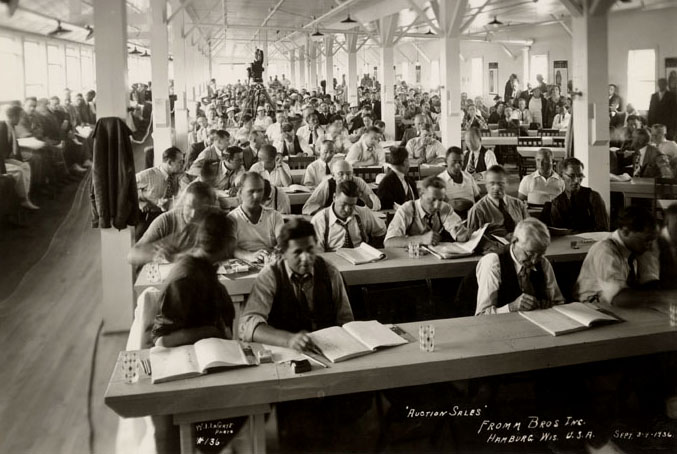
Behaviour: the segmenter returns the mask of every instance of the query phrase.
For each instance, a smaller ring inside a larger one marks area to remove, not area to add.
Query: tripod
[[[267,102],[274,108],[272,101],[267,92],[262,82],[256,82],[252,84],[248,83],[245,96],[245,101],[242,110],[243,114],[248,114],[254,117],[256,114],[256,110],[258,106],[262,106]]]

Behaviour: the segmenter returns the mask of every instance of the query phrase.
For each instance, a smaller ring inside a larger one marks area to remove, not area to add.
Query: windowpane
[[[628,53],[628,103],[632,104],[637,110],[648,110],[651,95],[655,91],[656,75],[656,57],[654,49],[643,49],[639,50],[630,50]]]
[[[538,84],[537,79],[537,75],[539,74],[543,76],[545,82],[547,83],[548,79],[548,58],[547,53],[543,55],[532,55],[530,59],[530,70],[529,81],[531,84],[532,88]]]
[[[95,89],[94,84],[94,80],[93,73],[94,75],[92,56],[92,52],[87,49],[81,49],[81,57],[82,81],[83,90]]]
[[[28,96],[47,97],[47,64],[44,50],[44,46],[40,43],[29,41],[24,41],[24,48],[25,77],[26,87],[26,93]]]
[[[10,37],[0,36],[0,62],[3,62],[0,72],[0,101],[6,101],[20,99],[22,91],[22,74],[20,55],[21,57],[20,47],[18,41]]]
[[[480,56],[480,58],[471,58],[471,77],[469,91],[469,98],[473,98],[483,95],[483,60]]]
[[[430,79],[430,83],[431,89],[435,90],[439,87],[440,83],[440,75],[439,60],[433,60],[430,66],[431,70]]]
[[[67,88],[71,89],[75,94],[82,91],[80,59],[80,53],[78,48],[68,47],[66,49],[66,82]]]

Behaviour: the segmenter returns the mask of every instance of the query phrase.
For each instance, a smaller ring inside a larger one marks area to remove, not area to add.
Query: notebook
[[[480,229],[472,233],[469,240],[465,242],[442,242],[435,246],[427,245],[421,246],[439,259],[448,259],[459,258],[472,255],[479,244],[485,231],[489,224],[487,223]]]
[[[378,261],[383,259],[387,256],[384,253],[364,242],[362,242],[359,247],[353,248],[339,248],[336,252],[336,254],[345,259],[354,265],[356,265]]]
[[[292,184],[287,187],[280,188],[286,193],[309,193],[313,191],[313,188],[306,186],[298,184]]]
[[[227,368],[258,365],[258,361],[250,347],[241,345],[238,341],[215,338],[208,338],[199,341],[192,345],[168,348],[164,347],[154,347],[150,349],[150,356],[153,384],[160,383],[199,376],[207,373],[209,369],[222,368]]]
[[[355,321],[344,324],[342,327],[334,326],[310,333],[311,339],[325,357],[334,363],[371,353],[380,348],[400,345],[408,343],[407,339],[395,333],[393,329],[383,325],[375,320],[370,321]]]
[[[570,333],[587,329],[596,325],[608,323],[614,323],[622,320],[608,311],[602,311],[595,306],[588,303],[575,302],[567,304],[558,305],[551,308],[524,312],[518,312],[525,318],[554,336]]]

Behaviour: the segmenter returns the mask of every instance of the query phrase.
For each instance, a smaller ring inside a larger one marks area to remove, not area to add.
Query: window
[[[83,90],[90,90],[95,89],[94,74],[94,67],[92,55],[93,53],[90,49],[86,49],[82,48],[81,51],[81,81]]]
[[[656,54],[654,49],[642,49],[640,50],[630,50],[628,53],[628,62],[627,67],[628,85],[627,102],[631,104],[638,110],[648,110],[651,95],[654,93],[656,81]]]
[[[537,86],[537,75],[542,75],[546,84],[548,80],[548,57],[547,53],[542,55],[531,55],[530,60],[530,68],[529,81],[531,84],[532,88]]]
[[[64,51],[62,47],[51,44],[50,43],[47,47],[48,77],[48,93],[50,96],[57,95],[63,91],[65,87]]]
[[[43,43],[25,40],[24,45],[25,83],[25,92],[27,96],[47,97],[47,61],[45,57],[45,47]]]
[[[401,63],[401,71],[400,69],[401,75],[401,80],[404,81],[408,81],[409,79],[409,62],[405,61],[404,61],[402,62]]]
[[[3,68],[0,72],[0,101],[6,101],[15,100],[21,98],[23,77],[22,72],[20,41],[11,37],[0,36],[0,60]]]
[[[80,49],[76,47],[66,47],[66,82],[67,88],[71,89],[75,93],[80,93],[82,90],[82,78],[80,62]]]
[[[483,96],[483,59],[480,57],[476,58],[471,58],[471,77],[468,96],[472,99],[478,96]]]

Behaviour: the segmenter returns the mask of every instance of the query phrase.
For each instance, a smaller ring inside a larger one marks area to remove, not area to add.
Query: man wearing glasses
[[[599,193],[587,187],[583,187],[581,183],[584,177],[583,170],[583,163],[576,158],[571,157],[562,161],[560,168],[562,178],[564,182],[564,191],[550,202],[546,203],[540,217],[543,222],[552,227],[568,229],[579,232],[602,231],[609,231],[609,218],[604,201]]]
[[[488,253],[478,262],[475,275],[478,284],[476,315],[503,313],[547,308],[565,302],[559,288],[551,265],[544,255],[550,243],[550,237],[547,227],[535,218],[527,218],[517,224],[509,247],[498,253]]]

